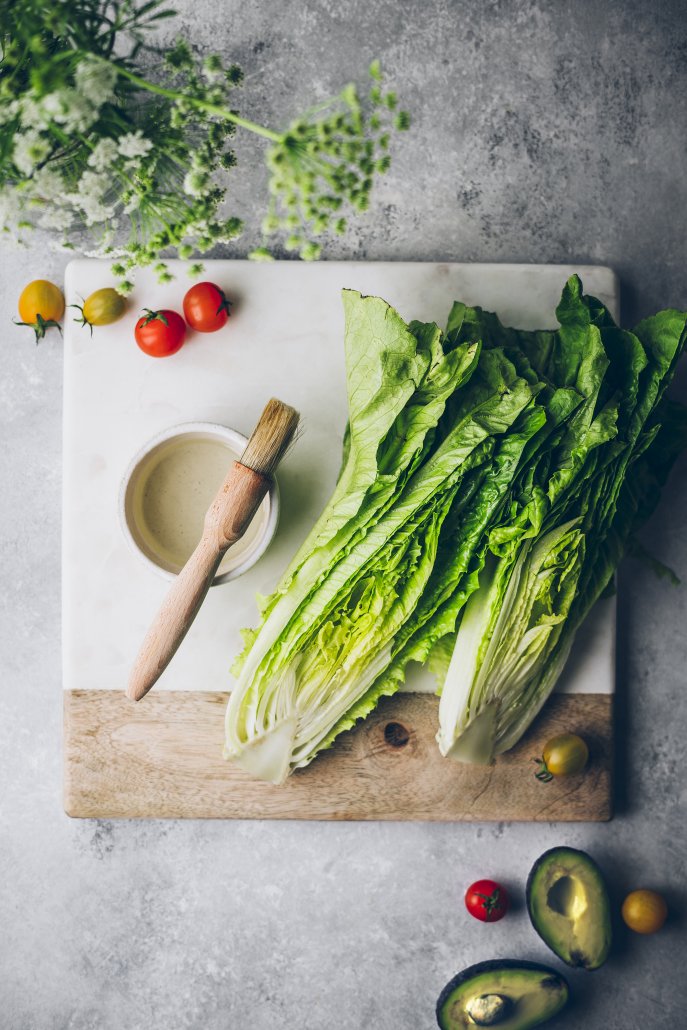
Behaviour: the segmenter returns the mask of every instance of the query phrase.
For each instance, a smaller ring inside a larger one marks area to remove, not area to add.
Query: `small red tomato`
[[[213,332],[224,326],[227,321],[231,304],[219,286],[209,282],[201,282],[190,288],[184,297],[183,304],[184,315],[190,327],[199,332]]]
[[[186,330],[185,322],[178,313],[172,310],[165,309],[158,311],[143,309],[147,313],[138,319],[135,328],[135,340],[142,351],[150,356],[157,357],[164,357],[175,353],[183,346]]]
[[[473,917],[484,922],[494,922],[502,919],[508,910],[509,900],[507,892],[503,886],[492,880],[485,879],[474,882],[467,890],[465,896],[465,904],[468,911]]]

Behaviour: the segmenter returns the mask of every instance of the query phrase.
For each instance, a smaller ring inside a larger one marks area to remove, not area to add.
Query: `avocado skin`
[[[556,980],[558,985],[564,989],[567,1002],[569,986],[564,976],[551,968],[540,964],[527,961],[508,959],[488,960],[468,967],[457,974],[448,982],[441,992],[436,1005],[436,1014],[438,1026],[443,1030],[447,1030],[446,1026],[441,1019],[442,1010],[450,995],[458,988],[474,978],[485,973],[493,972],[497,973],[509,970],[526,970],[538,973]]]
[[[566,855],[571,855],[585,864],[596,878],[605,895],[607,906],[606,916],[610,943],[610,904],[607,885],[601,869],[595,861],[587,852],[567,846],[557,846],[546,851],[537,859],[531,869],[527,879],[525,893],[527,910],[532,925],[535,931],[542,940],[557,957],[573,968],[583,969],[587,971],[594,971],[602,966],[606,961],[610,947],[600,956],[593,957],[581,955],[572,962],[556,949],[542,931],[533,913],[532,898],[534,883],[538,873],[542,867],[553,861],[559,861]]]

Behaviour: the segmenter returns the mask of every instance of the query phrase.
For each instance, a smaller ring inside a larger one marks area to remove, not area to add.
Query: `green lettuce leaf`
[[[412,323],[417,352],[430,355],[400,413],[396,396],[384,417],[385,435],[358,432],[359,410],[351,406],[348,456],[333,500],[309,537],[311,550],[304,546],[264,610],[262,623],[249,642],[227,709],[225,754],[259,776],[277,782],[308,762],[390,688],[375,684],[392,658],[396,636],[415,610],[433,568],[442,525],[463,482],[468,484],[490,463],[496,444],[534,399],[537,390],[518,375],[512,363],[496,349],[477,364],[479,346],[471,342],[444,353],[437,328]],[[370,347],[370,319],[360,319],[360,308],[384,309],[383,301],[358,296],[347,297],[347,367],[357,368],[362,355],[379,354],[379,366],[398,369],[394,347],[407,354],[407,333],[399,332],[398,316],[374,321],[377,343]],[[342,481],[351,477],[349,467],[364,470],[345,523],[337,516]],[[448,397],[460,394],[449,421],[441,421]],[[364,409],[383,407],[378,399]],[[377,474],[370,484],[372,461]]]
[[[536,373],[557,388],[573,388],[584,398],[551,446],[533,462],[513,488],[513,501],[503,518],[492,526],[477,589],[454,606],[458,632],[431,640],[439,664],[441,689],[439,743],[443,753],[463,760],[486,762],[516,743],[550,694],[570,652],[577,628],[609,584],[637,526],[653,506],[672,461],[684,444],[683,413],[661,401],[685,342],[686,315],[670,310],[640,324],[633,334],[619,329],[599,300],[584,296],[578,277],[568,282],[557,312],[561,327],[557,333],[519,333],[501,328],[496,317],[471,308],[453,314],[452,343],[481,335],[485,349],[501,338],[522,352]],[[658,427],[661,414],[671,424],[672,440],[669,447]],[[524,589],[535,574],[536,589]]]
[[[455,302],[444,335],[434,323],[406,322],[381,299],[343,291],[349,414],[339,478],[331,499],[273,593],[261,603],[261,625],[246,634],[246,648],[234,667],[237,680],[227,708],[225,754],[255,775],[278,783],[306,764],[403,683],[409,662],[427,660],[437,676],[440,696],[438,740],[442,753],[461,760],[485,762],[517,743],[550,694],[570,652],[577,629],[599,596],[609,589],[616,566],[655,505],[673,461],[687,441],[687,413],[663,396],[685,344],[687,315],[667,310],[628,332],[619,328],[597,298],[585,296],[578,276],[566,283],[557,312],[560,328],[527,333],[503,326],[494,314]]]
[[[574,597],[584,557],[585,538],[576,519],[542,535],[539,539],[525,541],[512,568],[510,559],[491,556],[481,577],[479,590],[472,594],[464,610],[457,641],[448,668],[440,700],[438,741],[442,754],[468,762],[489,763],[495,754],[508,749],[538,712],[550,693],[551,663]]]
[[[260,630],[262,653],[274,643],[281,624],[288,620],[313,587],[391,503],[431,446],[434,431],[450,395],[469,379],[477,365],[479,344],[471,344],[445,356],[440,343],[441,331],[434,325],[414,324],[414,334],[395,311],[381,299],[345,290],[343,296],[345,319],[345,345],[349,410],[343,466],[333,495],[271,596],[261,599],[260,608],[263,620]],[[244,631],[245,649],[233,664],[232,673],[239,676],[257,640],[258,630]],[[273,620],[268,617],[278,608]]]

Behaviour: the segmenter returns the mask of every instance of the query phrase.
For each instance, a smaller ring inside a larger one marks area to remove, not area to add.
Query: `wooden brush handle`
[[[138,701],[149,691],[171,660],[185,636],[200,608],[224,555],[230,546],[243,536],[270,486],[270,479],[235,461],[205,517],[203,535],[198,545],[171,587],[144,640],[132,670],[126,692],[130,699]]]

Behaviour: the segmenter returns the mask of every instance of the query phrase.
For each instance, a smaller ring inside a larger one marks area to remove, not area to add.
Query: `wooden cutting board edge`
[[[521,742],[490,766],[465,765],[442,758],[435,741],[438,701],[434,695],[401,693],[384,699],[369,717],[339,737],[332,748],[322,753],[307,769],[297,771],[280,787],[253,779],[221,755],[226,692],[158,691],[135,705],[118,690],[73,690],[64,692],[64,808],[74,818],[186,818],[437,821],[606,821],[612,818],[613,696],[605,694],[553,694]],[[543,784],[533,776],[546,739],[563,732],[579,732],[590,745],[590,763],[584,773]]]

